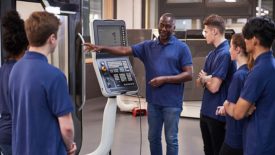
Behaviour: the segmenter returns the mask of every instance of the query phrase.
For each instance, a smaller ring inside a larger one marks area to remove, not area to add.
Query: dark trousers
[[[225,143],[224,142],[221,148],[220,153],[219,155],[243,155],[243,150],[241,149],[235,149],[231,147]]]
[[[202,136],[203,141],[204,145],[204,149],[205,155],[219,155],[220,149],[224,141],[225,131],[225,123],[214,119],[203,115],[201,115],[200,120],[200,125]]]

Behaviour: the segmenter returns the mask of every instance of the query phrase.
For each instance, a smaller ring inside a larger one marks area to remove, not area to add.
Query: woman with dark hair
[[[2,25],[4,29],[3,34],[3,45],[7,55],[5,59],[3,64],[0,69],[0,149],[3,155],[12,155],[11,140],[12,137],[11,134],[12,123],[10,106],[8,100],[9,96],[8,91],[8,82],[10,73],[15,63],[19,59],[24,55],[24,51],[27,49],[28,43],[26,35],[24,28],[24,22],[16,11],[8,11],[2,19]]]
[[[234,104],[236,103],[239,97],[246,78],[249,70],[252,66],[251,61],[252,57],[246,52],[245,40],[242,34],[234,34],[232,37],[230,44],[230,50],[231,59],[232,61],[236,61],[238,66],[238,69],[234,74],[228,90],[227,100],[224,102],[228,102]],[[226,130],[225,139],[220,151],[220,155],[243,155],[243,144],[242,140],[243,136],[244,119],[238,121],[236,120],[232,117],[228,115],[226,115]],[[221,115],[225,115],[225,111],[223,106],[219,106],[217,109],[217,114]],[[248,64],[249,61],[249,66]]]

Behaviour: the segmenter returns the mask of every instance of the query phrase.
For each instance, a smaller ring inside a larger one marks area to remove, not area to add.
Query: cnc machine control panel
[[[132,74],[130,68],[129,61],[123,59],[119,59],[118,58],[114,59],[102,60],[98,61],[99,70],[101,71],[101,75],[105,80],[104,82],[106,87],[112,90],[120,89],[126,91],[128,90],[123,87],[127,87],[131,88],[131,87],[135,88],[136,84],[135,83],[135,79]]]
[[[135,76],[133,72],[131,64],[128,56],[118,56],[110,54],[106,51],[101,51],[98,53],[93,52],[93,63],[97,76],[101,89],[103,95],[107,97],[114,96],[125,93],[132,94],[136,93],[138,90],[138,88]],[[113,46],[127,46],[127,37],[126,32],[125,25],[124,21],[118,20],[94,20],[93,23],[93,34],[90,36],[93,37],[94,43],[98,45]]]

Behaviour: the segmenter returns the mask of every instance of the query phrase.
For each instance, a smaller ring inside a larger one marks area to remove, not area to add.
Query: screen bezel
[[[94,31],[94,36],[99,36],[98,31],[98,27],[110,26],[114,27],[118,26],[120,29],[121,32],[123,28],[125,34],[123,35],[121,35],[121,46],[126,46],[128,45],[127,38],[126,40],[127,34],[125,24],[126,23],[122,20],[94,20],[93,23],[93,28],[94,26],[93,33]],[[119,57],[118,56],[107,53],[107,52],[102,51],[99,53],[97,53],[97,57],[100,58],[117,57]],[[99,45],[99,39],[98,37],[94,37],[94,43],[95,45]],[[123,39],[125,41],[125,45],[122,44]]]

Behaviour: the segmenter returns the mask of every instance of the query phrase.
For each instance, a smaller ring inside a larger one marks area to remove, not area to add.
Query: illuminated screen
[[[99,41],[98,44],[101,45],[116,46],[120,46],[122,45],[121,41],[122,43],[121,34],[121,27],[119,26],[99,26],[98,29],[98,37]]]

